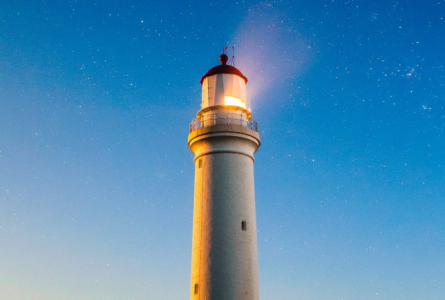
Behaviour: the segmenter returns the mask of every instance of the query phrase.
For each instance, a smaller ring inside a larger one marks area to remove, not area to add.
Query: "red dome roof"
[[[200,83],[202,84],[205,78],[212,75],[219,74],[232,74],[237,75],[245,80],[246,85],[248,80],[237,68],[226,64],[227,60],[227,55],[224,54],[220,56],[220,60],[222,64],[214,67],[212,68],[201,78]]]

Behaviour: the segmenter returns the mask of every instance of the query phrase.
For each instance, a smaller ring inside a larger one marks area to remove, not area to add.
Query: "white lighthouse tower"
[[[209,70],[201,79],[202,89],[202,108],[190,125],[190,132],[187,143],[194,154],[195,178],[193,232],[191,285],[191,300],[259,300],[257,241],[254,186],[254,154],[260,146],[260,138],[257,124],[251,117],[250,104],[246,95],[247,78],[236,68],[227,64],[228,57],[224,53],[220,58],[221,64]]]

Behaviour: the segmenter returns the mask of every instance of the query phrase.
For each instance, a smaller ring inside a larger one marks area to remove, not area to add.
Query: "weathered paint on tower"
[[[256,215],[255,210],[253,155],[261,144],[257,123],[251,119],[250,104],[246,96],[246,88],[247,78],[237,69],[227,64],[227,57],[224,53],[220,58],[222,64],[211,69],[202,77],[202,108],[190,125],[190,133],[188,137],[188,144],[195,157],[195,182],[191,285],[191,300],[217,300],[221,299],[252,300],[259,300]]]

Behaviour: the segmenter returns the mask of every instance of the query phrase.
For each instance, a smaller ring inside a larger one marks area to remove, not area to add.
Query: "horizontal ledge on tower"
[[[258,145],[260,145],[261,140],[258,132],[249,128],[245,126],[237,125],[229,124],[231,125],[223,124],[219,124],[207,127],[202,127],[192,131],[188,136],[188,140],[189,146],[193,140],[204,135],[211,135],[222,136],[226,134],[231,136],[236,135],[246,135],[246,139],[253,139],[257,141]],[[241,137],[243,136],[238,136]]]

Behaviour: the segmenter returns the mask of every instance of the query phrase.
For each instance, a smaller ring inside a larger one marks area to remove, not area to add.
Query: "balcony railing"
[[[254,119],[246,120],[244,115],[237,114],[232,114],[228,113],[223,115],[208,115],[202,116],[201,121],[194,118],[190,124],[190,132],[198,129],[204,127],[208,127],[216,125],[234,125],[243,126],[258,132],[258,124]]]

